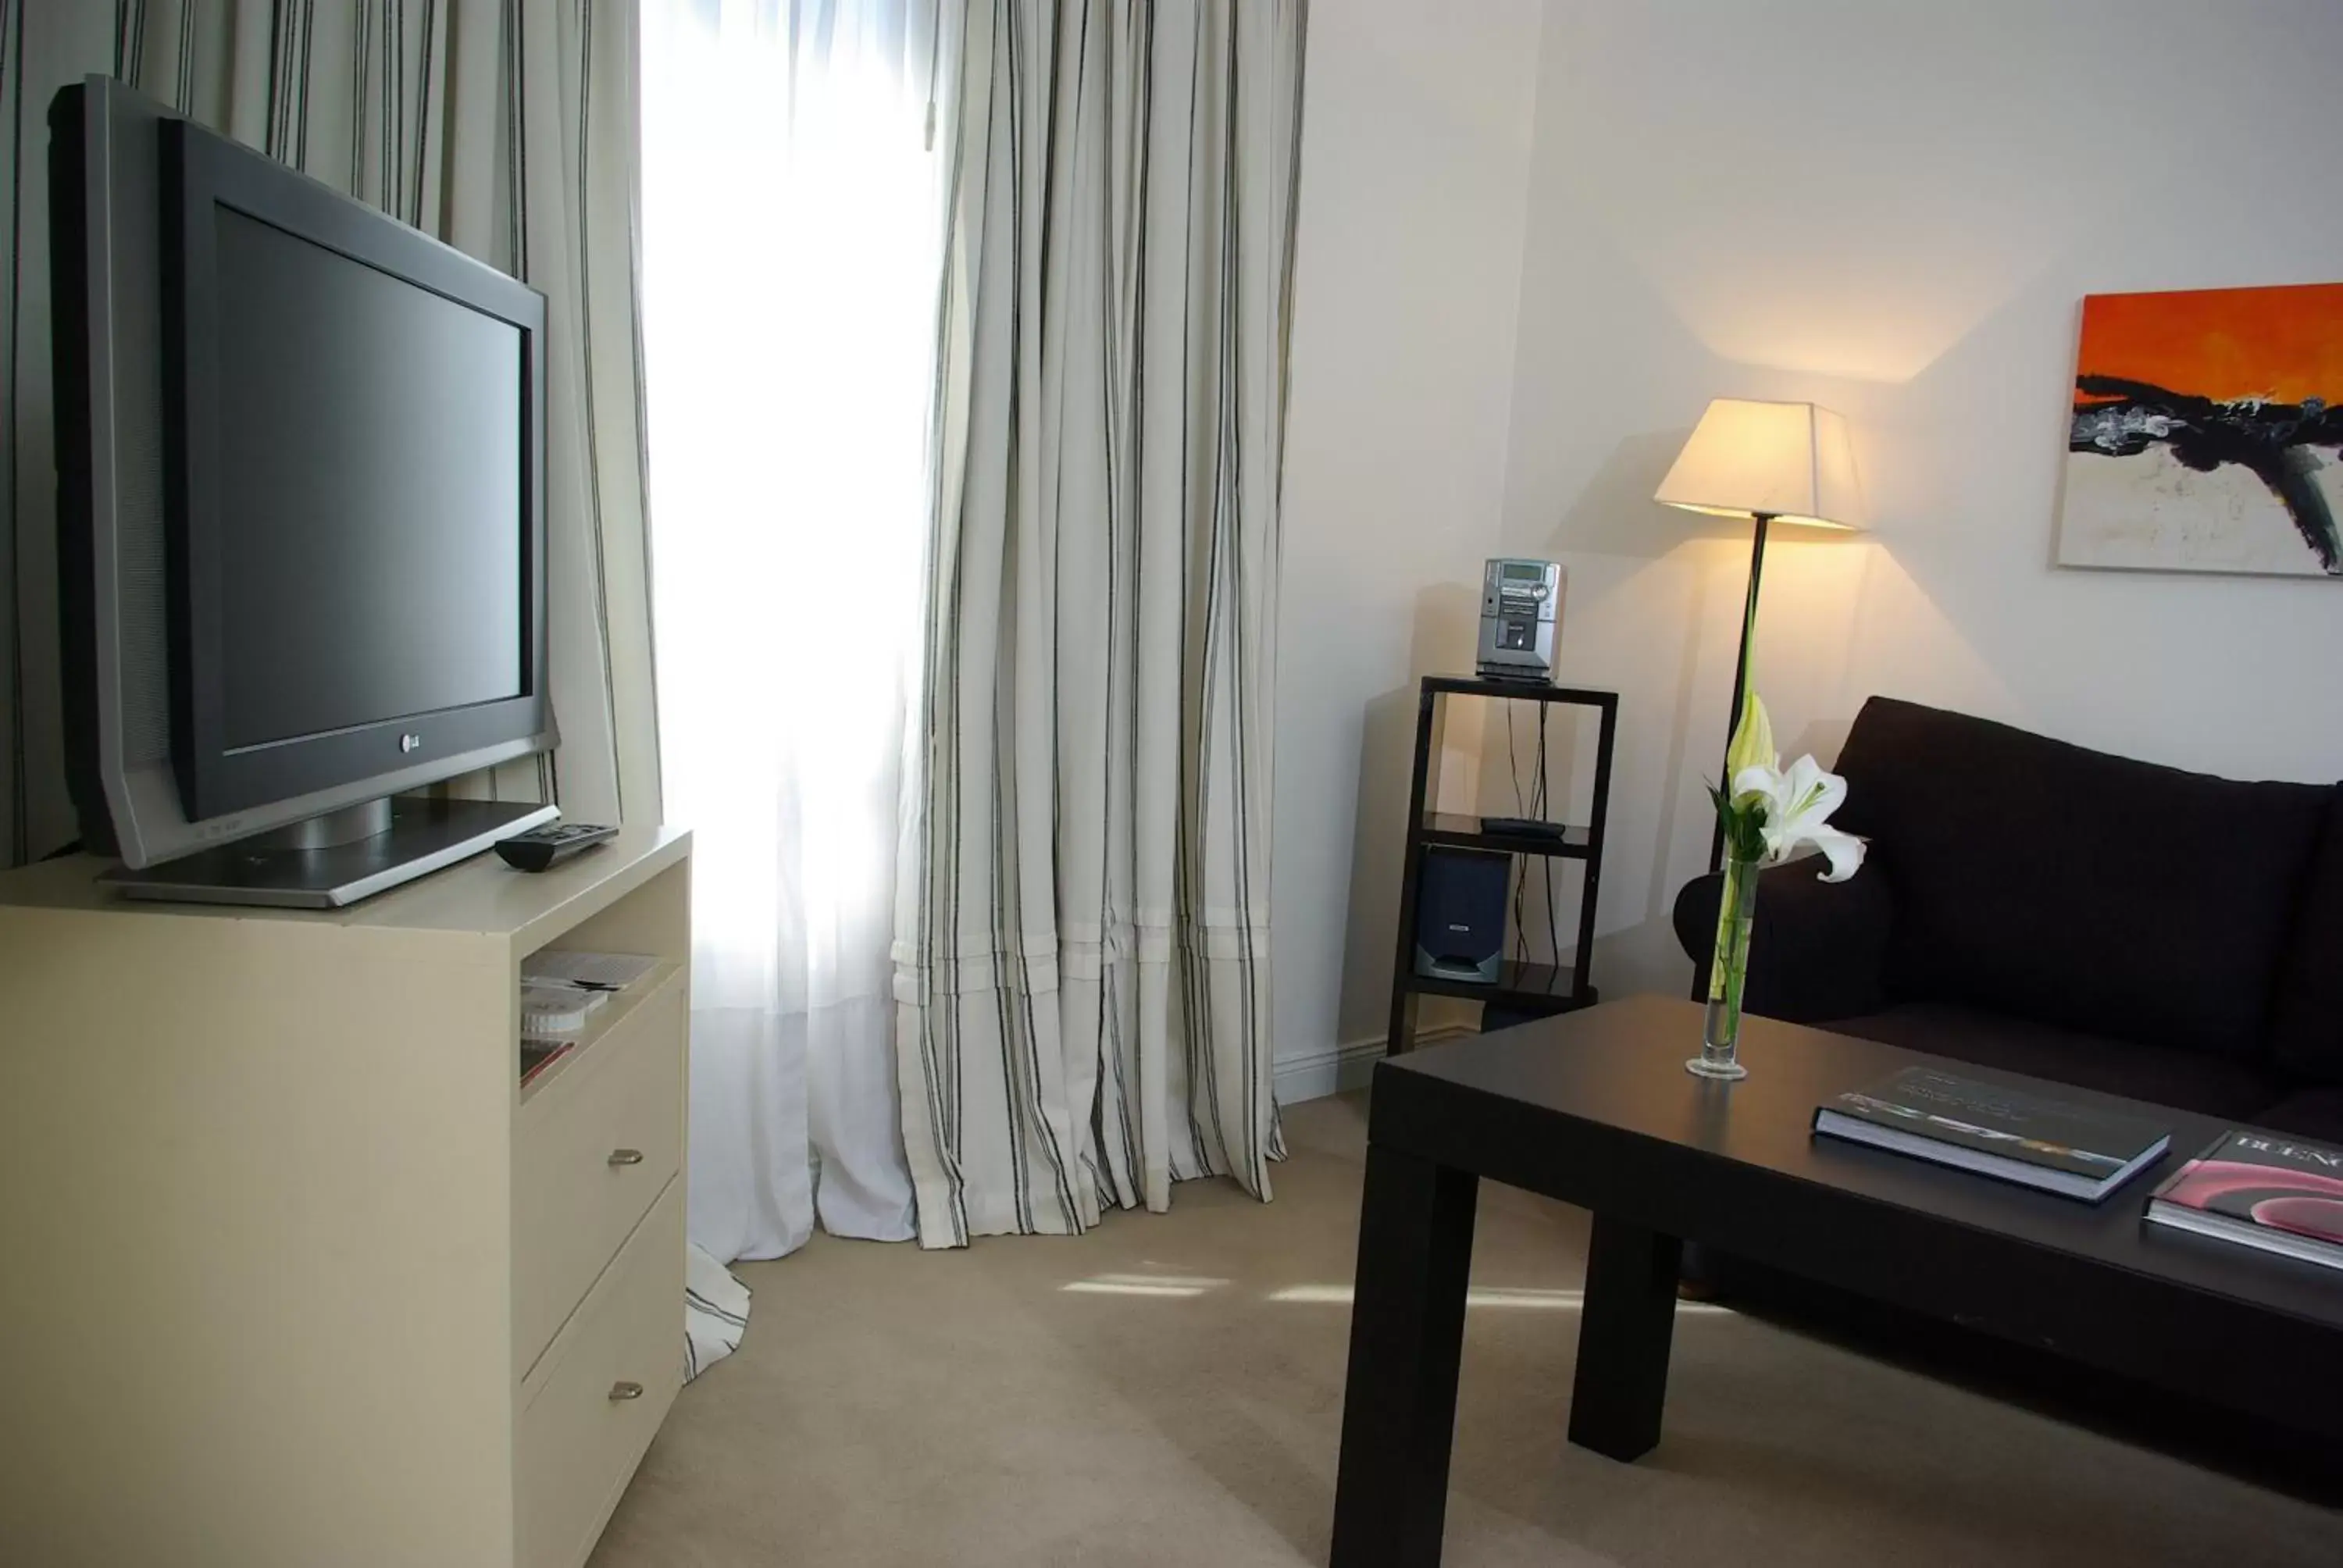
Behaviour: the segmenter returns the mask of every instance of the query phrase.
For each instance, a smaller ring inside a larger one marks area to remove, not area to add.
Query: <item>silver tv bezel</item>
[[[83,822],[85,842],[116,855],[126,868],[139,869],[553,749],[558,740],[549,696],[538,730],[289,798],[197,820],[186,818],[170,760],[130,763],[124,696],[125,628],[121,621],[121,377],[131,373],[163,377],[160,360],[132,368],[116,364],[117,287],[144,290],[160,313],[160,124],[181,117],[105,76],[90,76],[83,102],[87,417],[90,453],[91,706],[98,786],[103,794],[111,834],[93,832],[100,825]],[[158,243],[144,247],[150,276],[128,279],[116,268],[116,216],[126,204],[141,204],[158,229]],[[134,136],[144,143],[143,158],[129,146]]]

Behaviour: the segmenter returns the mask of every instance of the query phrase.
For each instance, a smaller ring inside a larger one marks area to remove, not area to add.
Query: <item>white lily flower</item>
[[[1823,770],[1809,754],[1800,758],[1785,770],[1761,764],[1744,768],[1733,779],[1733,795],[1736,801],[1756,795],[1765,800],[1763,835],[1766,850],[1764,864],[1779,864],[1809,844],[1826,856],[1830,868],[1819,879],[1836,883],[1851,878],[1863,863],[1866,844],[1859,838],[1827,825],[1827,819],[1847,796],[1844,778]]]

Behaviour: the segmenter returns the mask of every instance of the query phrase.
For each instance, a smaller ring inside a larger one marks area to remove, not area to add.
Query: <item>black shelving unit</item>
[[[1592,952],[1616,729],[1617,693],[1515,681],[1428,675],[1421,682],[1387,1052],[1403,1052],[1413,1044],[1415,999],[1425,994],[1464,998],[1517,1011],[1553,1014],[1593,1005],[1598,995],[1591,979]],[[1444,716],[1443,699],[1453,694],[1594,709],[1600,713],[1590,821],[1564,825],[1561,836],[1486,831],[1480,817],[1427,810],[1429,769]],[[1503,960],[1495,983],[1487,983],[1423,975],[1414,971],[1413,954],[1421,869],[1425,848],[1450,846],[1584,862],[1574,952],[1568,965]]]

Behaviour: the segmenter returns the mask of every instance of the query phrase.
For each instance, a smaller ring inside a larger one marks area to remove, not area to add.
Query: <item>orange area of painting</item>
[[[2087,296],[2077,372],[2149,382],[2174,392],[2228,400],[2253,396],[2295,404],[2312,397],[2343,402],[2343,284]]]

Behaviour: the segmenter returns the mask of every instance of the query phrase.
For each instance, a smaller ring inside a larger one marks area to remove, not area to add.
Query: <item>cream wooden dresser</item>
[[[119,903],[95,888],[92,860],[63,860],[0,876],[0,1559],[50,1568],[359,1568],[367,1565],[573,1567],[584,1561],[681,1382],[689,838],[679,831],[632,829],[551,872],[527,876],[486,855],[347,910],[321,913]],[[544,948],[654,953],[661,967],[596,1014],[583,1044],[518,1090],[517,971],[523,957]]]

